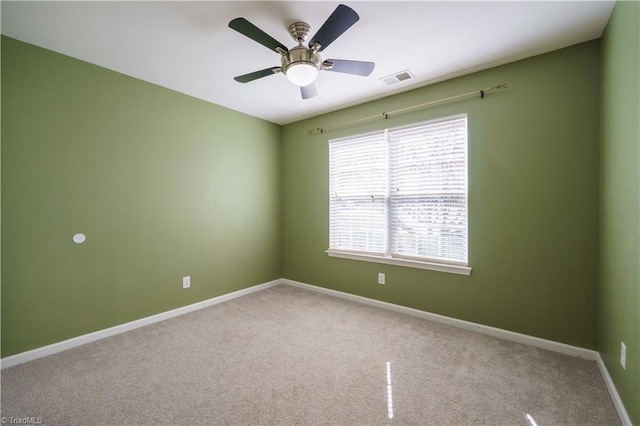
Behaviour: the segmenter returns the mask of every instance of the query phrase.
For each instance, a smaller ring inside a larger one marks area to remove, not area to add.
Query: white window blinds
[[[348,251],[388,257],[461,264],[467,264],[467,116],[458,116],[413,126],[387,130],[372,134],[330,141],[330,250]]]
[[[387,183],[386,172],[387,168],[386,141],[383,133],[357,137],[330,144],[330,248],[385,255],[387,245],[387,223],[386,204]]]

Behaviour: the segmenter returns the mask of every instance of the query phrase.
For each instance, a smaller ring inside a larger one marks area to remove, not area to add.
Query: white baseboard
[[[76,347],[108,337],[168,319],[191,312],[218,304],[238,297],[275,286],[282,282],[278,279],[272,281],[247,288],[199,302],[147,317],[76,337],[0,359],[0,368],[3,369]]]
[[[587,349],[549,340],[509,331],[427,312],[351,294],[312,285],[288,279],[280,279],[281,283],[356,302],[371,306],[385,309],[431,321],[481,333],[502,339],[516,342],[568,355],[596,361],[623,426],[632,425],[623,403],[600,355],[597,351]]]
[[[604,381],[611,397],[614,405],[617,411],[621,421],[624,426],[633,426],[629,416],[619,395],[611,377],[602,358],[598,352],[596,361]]]
[[[506,340],[512,341],[561,353],[595,361],[598,355],[596,351],[522,334],[441,315],[393,304],[320,287],[299,282],[287,279],[282,279],[281,283],[341,298],[372,306],[389,310],[459,328],[474,331]]]

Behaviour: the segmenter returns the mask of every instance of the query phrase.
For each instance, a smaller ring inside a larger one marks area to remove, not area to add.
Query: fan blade
[[[359,15],[352,9],[345,5],[340,4],[329,17],[310,41],[308,46],[313,47],[317,42],[321,46],[319,51],[323,51],[327,47],[348,29],[359,20]]]
[[[324,64],[330,63],[333,65],[331,68],[327,68],[326,71],[330,71],[351,74],[355,75],[366,76],[370,75],[373,70],[376,64],[372,62],[355,61],[349,60],[329,59],[324,62]]]
[[[312,82],[312,83],[306,86],[300,86],[302,98],[304,99],[308,99],[317,96],[317,90],[314,82]]]
[[[239,17],[229,22],[228,26],[249,38],[265,46],[266,47],[279,53],[277,48],[279,48],[286,52],[289,50],[281,43],[276,40],[259,28],[244,18]]]
[[[275,74],[281,71],[281,68],[277,67],[273,67],[258,71],[235,77],[233,79],[241,83],[245,83],[264,77]]]

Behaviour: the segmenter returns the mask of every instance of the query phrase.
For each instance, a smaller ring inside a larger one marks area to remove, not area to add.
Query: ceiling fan
[[[281,55],[281,67],[272,67],[235,77],[234,80],[245,83],[264,77],[282,72],[293,84],[300,86],[302,98],[307,99],[318,95],[314,82],[319,72],[323,70],[365,76],[370,75],[375,66],[374,62],[369,62],[335,59],[322,60],[320,53],[360,19],[358,14],[348,6],[340,4],[311,39],[305,48],[304,43],[309,38],[310,26],[304,22],[297,22],[289,25],[289,32],[298,45],[289,49],[244,18],[240,17],[229,22],[229,27],[274,51]]]

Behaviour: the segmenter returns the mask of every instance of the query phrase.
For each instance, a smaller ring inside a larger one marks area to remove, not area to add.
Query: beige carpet
[[[285,285],[281,285],[202,310],[1,371],[1,416],[6,418],[41,417],[45,424],[65,425],[124,424],[343,424],[496,425],[614,425],[620,422],[595,363],[366,306]]]

